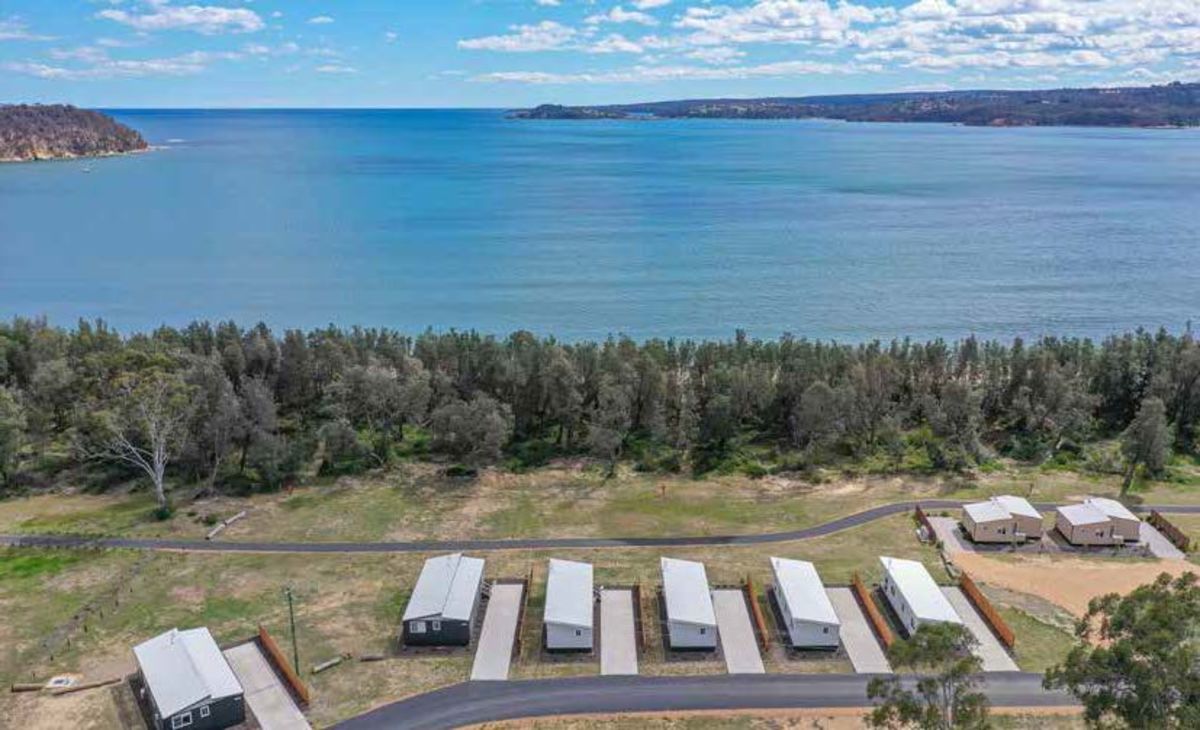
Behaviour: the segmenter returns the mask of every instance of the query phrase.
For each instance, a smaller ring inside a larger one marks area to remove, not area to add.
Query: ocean
[[[1137,327],[1182,329],[1200,315],[1200,131],[1060,128],[1006,129],[804,121],[513,121],[499,110],[201,111],[118,110],[111,113],[161,148],[145,154],[107,159],[0,165],[0,317],[45,315],[58,325],[100,316],[125,332],[205,318],[284,328],[358,324],[410,331],[457,328],[502,334],[521,329],[574,341],[608,336],[728,338],[739,328],[761,339],[791,335],[840,341],[1057,335],[1098,337]]]

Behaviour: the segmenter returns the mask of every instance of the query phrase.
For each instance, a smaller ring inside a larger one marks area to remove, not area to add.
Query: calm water
[[[516,122],[478,111],[204,112],[126,111],[115,114],[167,149],[129,158],[0,166],[0,316],[46,314],[59,324],[100,315],[126,330],[209,317],[286,327],[357,323],[411,330],[458,327],[502,333],[521,328],[572,339],[605,335],[727,337],[738,327],[768,339],[783,333],[837,339],[1075,334],[1096,336],[1136,326],[1180,328],[1200,315],[1200,132],[1060,129],[998,130],[929,125],[854,125],[819,122]]]

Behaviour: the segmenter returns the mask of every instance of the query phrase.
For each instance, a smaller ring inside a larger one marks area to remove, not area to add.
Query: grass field
[[[106,495],[50,494],[0,501],[0,532],[51,533],[202,538],[215,522],[246,509],[247,517],[223,533],[221,540],[375,541],[380,540],[580,536],[703,535],[790,530],[820,523],[874,506],[904,500],[943,498],[978,499],[1001,492],[1027,495],[1035,501],[1065,501],[1091,494],[1116,495],[1120,487],[1116,478],[1006,464],[970,479],[944,476],[848,476],[833,473],[810,479],[793,476],[718,476],[699,480],[678,476],[646,475],[625,470],[608,480],[599,470],[574,464],[549,467],[522,474],[488,470],[475,479],[448,478],[430,464],[407,464],[387,472],[317,482],[290,493],[191,500],[182,492],[176,495],[177,511],[170,520],[155,520],[152,500],[144,490]],[[1155,483],[1130,498],[1148,503],[1200,503],[1200,491],[1186,479]]]

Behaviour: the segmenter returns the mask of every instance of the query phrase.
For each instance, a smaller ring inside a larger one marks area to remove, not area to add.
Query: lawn
[[[847,476],[830,473],[810,481],[797,475],[777,475],[754,479],[743,476],[713,476],[698,480],[683,476],[651,475],[624,470],[615,478],[605,479],[601,470],[573,465],[548,467],[523,474],[488,469],[476,478],[449,478],[431,464],[404,464],[390,471],[333,480],[323,479],[290,493],[256,495],[243,498],[221,496],[192,501],[179,492],[175,516],[163,522],[154,518],[154,502],[144,490],[105,496],[74,494],[44,495],[0,501],[0,532],[97,534],[201,539],[216,521],[245,510],[248,516],[224,532],[221,540],[378,541],[420,539],[734,534],[794,530],[882,504],[905,500],[945,498],[978,499],[1005,492],[1029,495],[1034,501],[1063,501],[1091,494],[1117,494],[1118,479],[1009,464],[969,479],[941,476]],[[1131,498],[1148,503],[1200,503],[1200,489],[1177,480],[1156,483]]]

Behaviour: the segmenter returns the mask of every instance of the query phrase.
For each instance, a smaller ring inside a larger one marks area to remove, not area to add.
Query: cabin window
[[[206,705],[199,708],[199,717],[203,719],[209,717],[211,713],[210,707]]]
[[[431,630],[434,632],[441,632],[441,621],[431,621]]]
[[[582,630],[576,628],[575,632],[575,636],[577,637],[581,637],[582,635]]]
[[[702,626],[699,630],[699,634],[702,635],[706,635],[707,629],[703,627]]]
[[[1003,535],[1007,533],[1007,529],[1005,528],[1000,528],[999,530],[999,534]]]
[[[410,629],[411,633],[418,634],[424,634],[426,631],[426,625],[424,621],[414,621],[410,623]]]
[[[191,725],[193,722],[193,717],[190,711],[173,717],[171,721],[171,726],[173,730],[177,730]]]
[[[823,627],[823,632],[824,634],[828,634],[829,632],[829,627]]]

